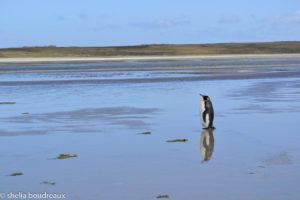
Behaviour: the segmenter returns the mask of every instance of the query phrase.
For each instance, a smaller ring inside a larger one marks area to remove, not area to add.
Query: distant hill
[[[267,42],[263,43],[227,43],[205,44],[193,44],[171,45],[150,45],[128,46],[99,47],[57,47],[53,46],[39,47],[8,48],[0,49],[0,58],[11,58],[18,57],[22,58],[29,57],[98,57],[121,56],[162,56],[166,55],[168,56],[191,55],[204,55],[227,54],[275,54],[282,53],[300,53],[300,42]]]

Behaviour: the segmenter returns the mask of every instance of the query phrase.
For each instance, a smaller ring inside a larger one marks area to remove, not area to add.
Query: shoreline
[[[141,78],[116,79],[81,79],[59,80],[50,80],[16,81],[0,81],[0,86],[15,86],[38,85],[54,85],[52,84],[58,85],[81,84],[119,84],[142,83],[151,83],[166,82],[199,81],[210,81],[215,80],[213,81],[224,80],[234,80],[257,79],[268,79],[273,78],[271,79],[282,78],[296,78],[300,77],[300,72],[288,71],[289,72],[277,73],[237,73],[219,74],[215,74],[207,76],[191,76],[175,77]]]
[[[232,65],[208,66],[186,67],[183,66],[179,67],[157,67],[135,68],[118,68],[98,69],[94,69],[96,68],[90,69],[49,69],[45,70],[41,69],[41,70],[37,69],[31,70],[16,70],[4,71],[0,70],[0,74],[5,74],[26,73],[44,73],[65,72],[124,72],[145,71],[170,71],[191,70],[210,70],[205,72],[214,72],[211,70],[215,70],[230,69],[235,70],[251,68],[253,69],[266,68],[287,67],[300,67],[298,64],[285,64],[283,65]],[[0,68],[1,70],[1,65]]]
[[[170,60],[174,60],[197,59],[237,59],[258,58],[256,59],[263,58],[275,58],[273,57],[282,58],[300,58],[300,54],[219,54],[215,55],[201,55],[179,56],[129,56],[107,57],[45,57],[11,58],[0,58],[0,63],[6,64],[15,63],[41,63],[45,62],[49,63],[64,62],[70,63],[75,62],[94,62],[125,61],[151,61]]]

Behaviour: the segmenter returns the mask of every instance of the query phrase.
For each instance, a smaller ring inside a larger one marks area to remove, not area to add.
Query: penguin
[[[214,138],[213,133],[214,129],[204,129],[201,134],[200,148],[203,159],[204,158],[203,162],[208,161],[211,159],[213,153],[214,147]]]
[[[214,129],[215,127],[213,126],[214,114],[213,106],[209,96],[204,95],[200,94],[203,98],[203,100],[201,102],[201,113],[202,125],[203,125],[205,129]]]

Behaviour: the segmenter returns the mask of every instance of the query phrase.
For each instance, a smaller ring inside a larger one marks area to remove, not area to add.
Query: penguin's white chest
[[[201,102],[201,113],[202,115],[205,110],[205,104],[204,100],[202,101]]]

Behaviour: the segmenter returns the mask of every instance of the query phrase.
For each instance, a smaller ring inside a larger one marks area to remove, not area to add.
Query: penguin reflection
[[[207,161],[210,160],[213,153],[214,147],[214,138],[213,133],[214,129],[204,129],[201,134],[201,138],[200,147],[201,153],[204,159],[203,161]]]

